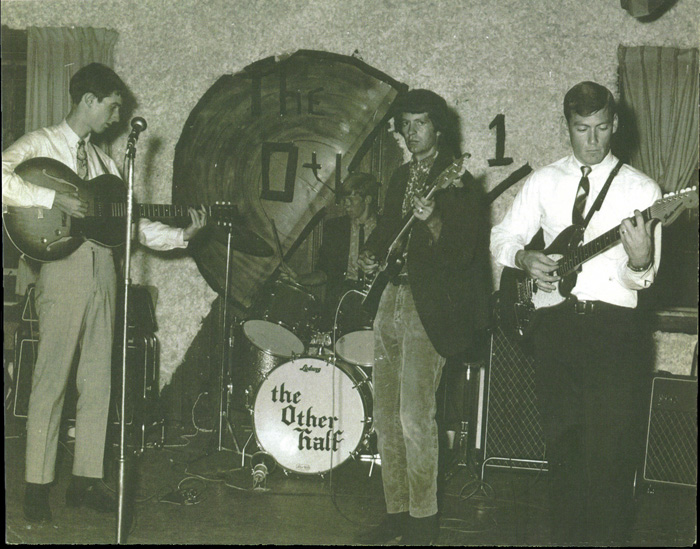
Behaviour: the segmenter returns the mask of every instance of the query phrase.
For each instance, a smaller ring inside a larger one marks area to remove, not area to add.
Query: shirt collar
[[[590,175],[594,175],[602,173],[609,173],[617,162],[616,158],[610,150],[605,157],[600,163],[591,166],[591,171]],[[579,175],[581,172],[581,167],[585,166],[572,154],[570,158],[571,162],[572,170],[575,170]]]
[[[59,130],[63,133],[69,144],[73,148],[77,148],[78,143],[81,139],[70,126],[65,118],[58,126]],[[91,133],[84,138],[86,144],[90,142]]]
[[[357,218],[351,219],[351,225],[359,227],[360,224],[362,224],[366,227],[368,225],[370,225],[376,221],[376,215],[372,214],[370,214],[364,222],[365,223],[360,223],[359,219]]]

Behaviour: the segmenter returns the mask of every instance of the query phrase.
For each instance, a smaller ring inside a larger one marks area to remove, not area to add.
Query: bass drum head
[[[290,331],[280,325],[270,322],[262,320],[249,320],[244,323],[243,328],[244,333],[247,339],[259,349],[275,356],[289,357],[304,354],[304,345],[302,341]]]
[[[366,375],[358,369],[338,367],[319,358],[299,358],[283,364],[271,371],[260,387],[255,398],[253,421],[256,438],[261,449],[271,455],[281,466],[290,471],[305,474],[318,474],[323,473],[345,462],[359,446],[368,427],[366,408],[371,397],[371,389]]]
[[[346,334],[337,340],[335,349],[336,353],[342,360],[358,366],[367,367],[372,367],[374,364],[374,330],[361,330]]]

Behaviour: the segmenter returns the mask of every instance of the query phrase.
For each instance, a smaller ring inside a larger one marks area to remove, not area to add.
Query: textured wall
[[[565,90],[580,80],[594,79],[616,91],[617,46],[643,45],[698,47],[700,1],[683,0],[657,21],[643,25],[621,9],[619,0],[298,0],[3,0],[0,5],[3,24],[16,28],[31,26],[86,26],[114,28],[121,34],[115,52],[116,68],[140,100],[137,113],[148,120],[148,130],[140,139],[136,174],[138,198],[143,201],[169,202],[174,148],[189,113],[206,90],[224,73],[234,73],[258,59],[300,49],[316,49],[350,55],[357,49],[366,62],[411,87],[428,87],[443,95],[461,116],[463,149],[472,153],[471,170],[491,188],[526,161],[536,168],[556,160],[567,152],[567,138],[563,127],[560,104]],[[182,359],[215,297],[190,259],[140,251],[134,260],[134,281],[159,287],[158,319],[163,381],[167,382]],[[499,112],[505,114],[507,137],[505,155],[515,159],[511,167],[489,168],[486,159],[494,157],[495,135],[488,125]],[[493,204],[493,220],[499,220],[519,185],[514,186]],[[123,138],[112,147],[119,163],[125,147]],[[687,345],[661,335],[660,345]]]

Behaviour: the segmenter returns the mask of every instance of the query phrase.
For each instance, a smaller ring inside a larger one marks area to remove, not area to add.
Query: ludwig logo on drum
[[[320,367],[316,367],[310,366],[311,365],[305,363],[300,369],[300,371],[307,372],[313,372],[318,373],[322,372]]]

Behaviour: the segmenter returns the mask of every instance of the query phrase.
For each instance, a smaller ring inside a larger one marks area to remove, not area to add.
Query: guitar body
[[[554,283],[556,289],[550,292],[540,290],[532,279],[522,269],[504,267],[500,281],[500,289],[501,315],[506,324],[515,328],[520,335],[525,335],[531,323],[534,313],[539,309],[553,307],[562,303],[569,297],[577,279],[577,271],[565,275],[559,282]],[[551,259],[558,262],[581,241],[581,232],[579,227],[572,225],[560,233],[552,243],[542,252]]]
[[[3,219],[8,235],[17,248],[30,258],[40,261],[53,261],[67,256],[77,249],[88,238],[106,246],[115,246],[123,243],[125,232],[120,218],[96,218],[106,203],[125,200],[125,191],[123,183],[118,177],[111,175],[102,175],[90,181],[85,181],[78,177],[72,170],[62,163],[53,159],[40,157],[30,159],[20,164],[15,171],[22,178],[36,185],[61,192],[75,192],[88,204],[88,213],[85,219],[73,218],[56,209],[8,207],[3,215]]]

